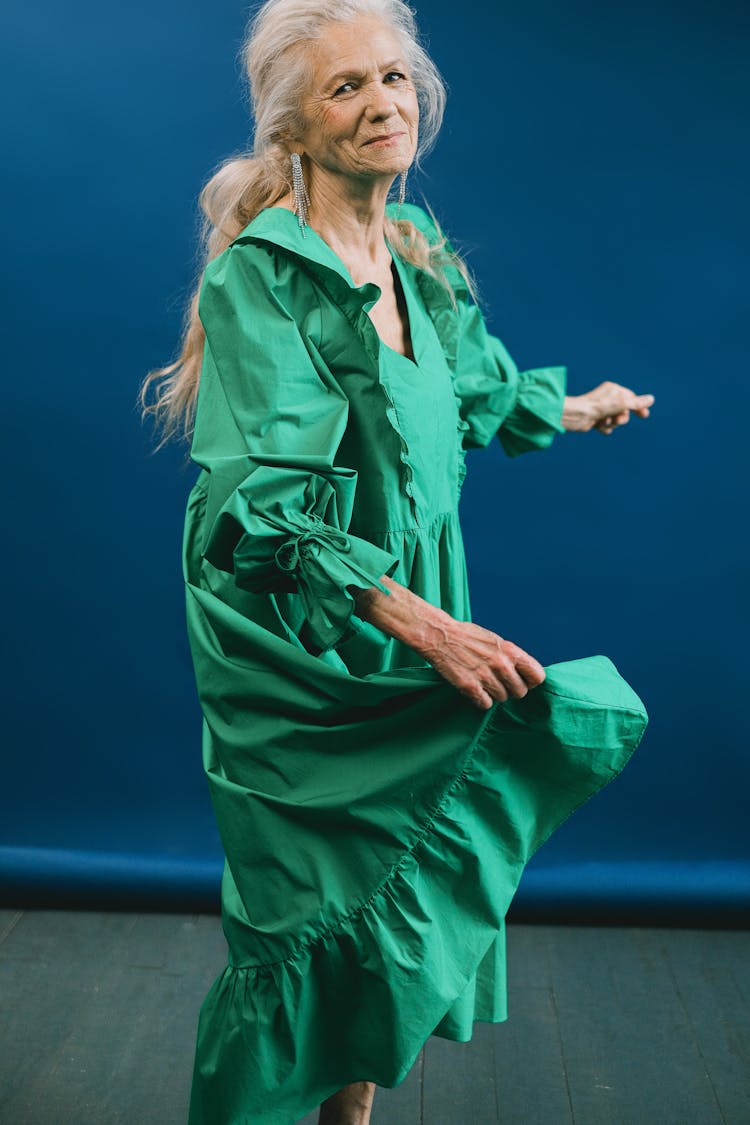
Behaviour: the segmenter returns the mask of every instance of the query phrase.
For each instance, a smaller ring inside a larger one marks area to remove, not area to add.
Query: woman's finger
[[[509,696],[509,692],[506,686],[499,678],[495,678],[485,674],[484,680],[479,680],[476,686],[476,691],[487,694],[493,701],[506,702]]]
[[[506,647],[512,646],[511,655],[518,673],[530,688],[544,681],[546,674],[543,666],[533,657],[518,646],[506,641],[504,643]]]
[[[480,686],[475,689],[469,689],[462,687],[458,687],[459,691],[474,704],[482,710],[487,710],[495,704],[496,700],[485,690]]]
[[[496,681],[505,689],[506,693],[517,698],[522,698],[528,693],[529,687],[525,681],[519,674],[515,667],[511,665],[503,669],[493,669]]]
[[[644,394],[638,395],[629,388],[611,381],[606,381],[588,393],[589,399],[601,413],[601,417],[611,416],[613,417],[625,411],[647,409],[654,404],[655,399],[653,394]]]

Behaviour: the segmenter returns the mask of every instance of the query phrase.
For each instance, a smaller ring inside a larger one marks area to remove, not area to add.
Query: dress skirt
[[[527,861],[561,822],[624,768],[648,722],[644,706],[607,657],[599,655],[546,666],[546,679],[524,696],[480,710],[430,667],[406,666],[359,676],[282,639],[202,586],[195,570],[188,587],[193,646],[198,656],[212,651],[216,678],[202,676],[202,703],[213,722],[204,722],[204,764],[227,858],[221,887],[222,916],[229,962],[212,986],[200,1011],[189,1125],[292,1125],[342,1086],[364,1079],[392,1088],[404,1079],[430,1034],[461,1041],[471,1040],[473,1021],[507,1018],[503,922]],[[198,513],[206,501],[198,487],[191,500]],[[202,569],[187,540],[187,565]]]

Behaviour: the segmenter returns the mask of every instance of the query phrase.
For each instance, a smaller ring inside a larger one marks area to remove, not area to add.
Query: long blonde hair
[[[175,435],[190,442],[206,335],[197,311],[203,275],[207,263],[224,251],[262,209],[274,204],[292,189],[289,151],[281,138],[294,134],[300,125],[300,95],[307,85],[310,52],[298,48],[323,34],[325,24],[350,21],[363,14],[376,16],[400,37],[417,95],[420,114],[416,166],[434,143],[442,121],[446,97],[446,85],[419,40],[413,12],[403,0],[267,0],[249,19],[240,51],[254,123],[253,150],[242,151],[224,161],[205,184],[197,197],[202,214],[198,239],[198,276],[185,309],[177,359],[147,373],[137,396],[143,419],[152,414],[162,433],[157,450]],[[437,278],[455,298],[443,268],[450,263],[461,272],[471,292],[476,293],[467,266],[455,252],[447,248],[445,237],[431,244],[410,220],[385,217],[384,234],[403,258]]]

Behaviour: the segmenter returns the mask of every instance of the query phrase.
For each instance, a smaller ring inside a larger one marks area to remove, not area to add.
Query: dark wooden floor
[[[510,1019],[504,1024],[477,1023],[471,1044],[430,1038],[407,1079],[397,1089],[377,1089],[372,1125],[639,1125],[750,1125],[750,936],[748,932],[513,925],[508,928]],[[227,959],[218,917],[199,915],[0,910],[0,1122],[9,1125],[185,1125],[196,1021],[201,999]],[[313,1125],[317,1114],[309,1114],[303,1125]]]

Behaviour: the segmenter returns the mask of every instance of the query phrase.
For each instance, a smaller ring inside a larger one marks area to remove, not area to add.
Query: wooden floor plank
[[[76,1057],[76,1029],[95,1000],[94,984],[106,970],[108,950],[115,930],[130,931],[134,923],[131,915],[84,914],[50,911],[28,911],[3,944],[0,962],[0,993],[3,998],[4,1026],[13,1031],[3,1041],[3,1074],[2,1103],[8,1120],[21,1124],[49,1112],[51,1089],[59,1100],[60,1122],[67,1120],[66,1100],[77,1101],[75,1085],[86,1082],[86,1068]]]
[[[509,990],[509,1020],[493,1028],[496,1084],[501,1125],[569,1125],[573,1121],[566,1073],[564,1065],[557,1014],[551,989],[536,987],[520,991]]]
[[[19,910],[8,910],[4,909],[0,911],[0,947],[23,917],[23,911]]]
[[[435,1036],[429,1038],[424,1050],[425,1058],[423,1081],[423,1119],[426,1125],[454,1125],[459,1122],[463,1125],[496,1125],[498,1118],[494,1049],[494,1024],[476,1022],[474,1026],[474,1034],[470,1042],[456,1042]]]
[[[558,1011],[564,1062],[569,1083],[574,1121],[580,1125],[639,1125],[645,1123],[723,1125],[723,1117],[691,1026],[677,997],[658,931],[592,927],[548,928],[548,966]]]
[[[503,1125],[571,1125],[573,1121],[567,1078],[564,1067],[556,1013],[551,993],[541,989],[529,990],[516,1004],[515,1013],[506,1024],[498,1026],[495,1032],[495,1062],[499,1109],[499,1122]]]
[[[487,1025],[493,1046],[494,1072],[499,1121],[505,1125],[569,1125],[572,1119],[551,982],[546,963],[546,935],[542,926],[512,925],[507,929],[508,1003],[509,1019],[501,1023]]]
[[[4,1047],[6,1075],[3,1092],[4,1114],[16,1125],[69,1125],[185,1120],[198,1007],[223,957],[213,918],[207,920],[178,915],[146,915],[51,912],[28,913],[29,925],[18,932],[18,949],[5,949],[0,964],[1,987],[13,1027],[18,1031]],[[54,1104],[54,1119],[46,1116]]]
[[[687,931],[669,931],[662,935],[662,949],[674,975],[675,987],[691,1025],[724,1118],[728,1125],[746,1125],[750,1118],[750,938],[743,932]]]

